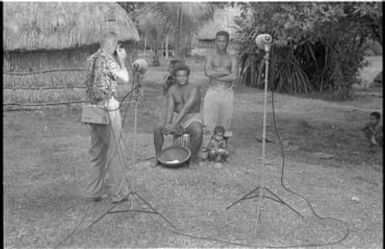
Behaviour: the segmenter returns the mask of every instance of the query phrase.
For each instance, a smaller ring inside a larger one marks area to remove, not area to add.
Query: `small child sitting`
[[[362,130],[369,141],[370,139],[370,147],[372,147],[376,145],[383,147],[383,129],[382,125],[380,121],[381,116],[379,112],[372,112],[369,117],[370,121]]]
[[[214,128],[214,133],[209,143],[208,148],[208,158],[210,161],[221,162],[225,162],[227,159],[229,155],[226,142],[224,135],[225,134],[225,130],[222,126],[218,126]]]

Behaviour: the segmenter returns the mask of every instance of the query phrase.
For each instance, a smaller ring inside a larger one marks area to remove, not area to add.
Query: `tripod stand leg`
[[[177,227],[170,221],[164,216],[160,213],[149,203],[145,200],[138,194],[135,192],[134,194],[143,202],[158,215],[168,223],[175,229],[177,229]]]
[[[87,230],[95,224],[100,220],[106,215],[119,204],[117,203],[113,204],[112,205],[112,206],[98,218],[89,225],[86,229]]]
[[[270,190],[271,189],[266,188],[267,191],[272,195],[279,200],[280,203],[286,206],[292,210],[292,211],[296,213],[302,218],[304,218],[304,216],[300,214],[300,212],[296,210],[287,203],[277,195]]]
[[[259,186],[257,187],[253,190],[249,192],[236,201],[227,206],[226,209],[228,209],[235,205],[243,200],[248,199],[249,194],[250,195],[259,189],[260,188]]]
[[[263,195],[263,198],[266,198],[284,205],[286,206],[301,217],[302,218],[304,218],[304,216],[298,211],[292,207],[286,202],[273,192],[268,188],[266,187],[264,189],[274,197],[268,197],[270,196]],[[228,206],[226,209],[228,209],[238,203],[243,200],[247,200],[260,197],[260,195],[258,192],[256,195],[250,196],[252,193],[256,191],[259,187],[250,192],[245,195],[237,201]]]

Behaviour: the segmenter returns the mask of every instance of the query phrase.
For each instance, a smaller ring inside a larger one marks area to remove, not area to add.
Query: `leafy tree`
[[[326,89],[337,89],[342,90],[343,96],[348,96],[350,92],[350,86],[357,81],[357,72],[362,65],[363,53],[363,46],[367,38],[377,38],[382,39],[382,34],[379,30],[379,26],[382,21],[382,13],[376,3],[343,2],[338,3],[326,2],[312,2],[304,3],[299,2],[295,3],[259,3],[243,4],[243,12],[242,17],[236,21],[243,29],[239,31],[240,37],[238,41],[240,46],[241,72],[242,80],[249,85],[258,85],[262,80],[263,70],[262,52],[258,51],[254,42],[256,35],[263,33],[270,33],[274,39],[274,45],[272,50],[270,88],[279,91],[296,93],[314,91],[322,91]]]

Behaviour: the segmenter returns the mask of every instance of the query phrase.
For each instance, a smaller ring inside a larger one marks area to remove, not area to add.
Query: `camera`
[[[267,52],[269,52],[271,47],[272,42],[273,40],[271,35],[269,34],[261,34],[257,36],[255,40],[257,47],[266,51]]]

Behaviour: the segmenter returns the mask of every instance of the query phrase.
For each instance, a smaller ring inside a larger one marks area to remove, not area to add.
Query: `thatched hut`
[[[26,98],[30,102],[36,101],[43,102],[39,94],[51,97],[45,101],[57,101],[63,99],[63,94],[57,89],[53,92],[36,92],[34,88],[67,87],[80,86],[85,74],[82,70],[57,71],[45,73],[22,75],[17,75],[18,72],[30,72],[43,71],[49,69],[78,69],[85,68],[86,57],[97,50],[100,39],[108,30],[119,34],[126,47],[131,42],[139,40],[138,32],[135,26],[123,8],[116,3],[46,2],[5,2],[3,15],[3,77],[4,81],[3,86],[5,98],[3,102],[25,102]],[[63,89],[69,94],[75,95],[76,89]],[[83,94],[79,92],[78,99]],[[20,95],[35,95],[26,97]],[[10,88],[14,90],[6,92]]]

